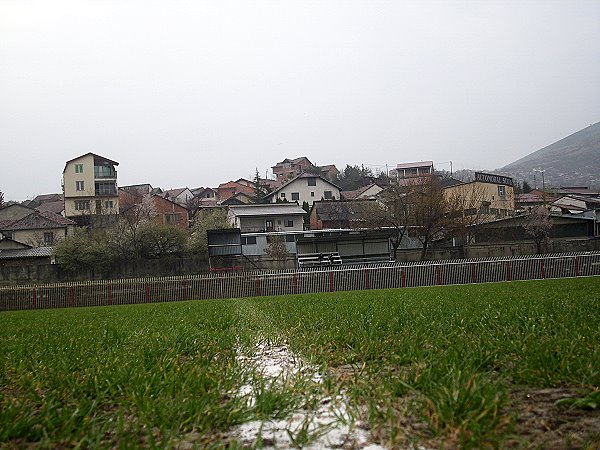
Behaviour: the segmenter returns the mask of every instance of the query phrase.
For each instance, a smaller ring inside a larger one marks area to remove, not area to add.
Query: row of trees
[[[363,221],[360,225],[370,228],[384,228],[392,231],[391,240],[394,260],[404,237],[409,235],[419,241],[422,248],[421,259],[425,259],[430,246],[435,240],[452,238],[461,243],[467,254],[481,225],[489,221],[493,216],[486,204],[485,189],[476,183],[466,184],[461,188],[454,189],[450,195],[444,195],[441,182],[438,177],[429,177],[425,183],[403,184],[393,184],[380,194],[380,202],[366,202],[362,210]],[[535,242],[539,254],[550,233],[551,224],[549,211],[544,206],[536,209],[526,216],[523,227],[526,233],[530,235]]]
[[[109,228],[92,230],[78,229],[75,234],[61,241],[55,248],[55,254],[59,262],[66,270],[74,273],[91,270],[101,274],[107,273],[114,264],[135,259],[151,259],[188,256],[208,257],[208,249],[206,231],[210,229],[226,228],[231,227],[226,219],[226,211],[219,209],[208,210],[202,212],[188,231],[175,226],[165,225],[155,222],[150,202],[144,200],[140,205],[125,210]]]

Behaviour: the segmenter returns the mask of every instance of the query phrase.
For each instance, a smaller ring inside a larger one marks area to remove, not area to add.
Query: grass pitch
[[[416,443],[431,447],[591,447],[600,441],[600,413],[597,400],[600,383],[600,278],[588,278],[458,286],[383,290],[91,308],[0,313],[0,447],[152,447],[195,446],[199,448],[237,446],[228,431],[241,422],[284,417],[297,408],[343,393],[353,417],[369,425],[372,441],[391,448]],[[297,354],[319,368],[325,380],[318,386],[299,377],[277,384],[263,384],[253,403],[235,393],[256,379],[256,372],[239,364],[238,352],[249,351],[259,342],[284,342]],[[298,433],[291,437],[298,446],[310,442],[311,436]]]

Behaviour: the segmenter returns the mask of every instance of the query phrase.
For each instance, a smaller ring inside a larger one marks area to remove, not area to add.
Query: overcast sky
[[[363,164],[381,170],[403,162],[433,160],[439,169],[459,168],[496,169],[600,120],[600,0],[574,1],[332,1],[110,1],[0,1],[0,189],[8,200],[20,200],[59,191],[65,161],[91,151],[119,162],[119,185],[146,183],[163,188],[214,186],[232,179],[252,177],[256,167],[262,175],[281,159],[306,156],[316,165],[335,164],[341,170],[347,164]]]

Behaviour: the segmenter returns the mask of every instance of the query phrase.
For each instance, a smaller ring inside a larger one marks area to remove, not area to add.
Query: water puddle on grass
[[[353,449],[380,450],[385,447],[370,443],[369,432],[361,421],[353,420],[348,407],[348,401],[341,393],[333,397],[325,397],[316,402],[317,406],[312,408],[305,406],[298,409],[284,419],[256,420],[239,425],[230,431],[230,437],[235,440],[244,447],[271,449],[288,449],[295,448],[318,449]],[[262,377],[264,383],[274,386],[279,382],[283,383],[296,377],[304,382],[320,385],[323,379],[317,368],[306,364],[296,355],[291,352],[286,344],[274,345],[259,343],[250,356],[238,350],[238,360],[241,365],[255,370],[256,374]],[[247,397],[249,406],[254,406],[256,401],[256,387],[252,385],[244,385],[236,395]]]

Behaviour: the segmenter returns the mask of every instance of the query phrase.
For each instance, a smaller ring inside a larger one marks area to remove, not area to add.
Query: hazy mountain
[[[600,122],[585,128],[550,145],[534,152],[514,162],[494,171],[511,176],[518,181],[526,181],[533,187],[536,183],[538,188],[542,188],[542,170],[544,174],[546,187],[575,186],[584,186],[600,188]]]

